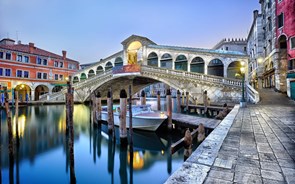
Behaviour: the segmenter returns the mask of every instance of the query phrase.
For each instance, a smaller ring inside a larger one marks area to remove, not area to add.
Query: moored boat
[[[155,112],[151,110],[151,105],[132,105],[132,128],[136,129],[152,131],[156,131],[158,128],[163,122],[168,117],[162,112]],[[118,106],[114,106],[113,110],[114,114],[114,124],[119,127],[120,122],[119,117],[120,113],[119,112],[120,107]],[[105,105],[103,108],[102,106],[102,120],[107,121],[108,117],[107,108]],[[126,127],[129,128],[129,113],[127,110],[126,119]]]

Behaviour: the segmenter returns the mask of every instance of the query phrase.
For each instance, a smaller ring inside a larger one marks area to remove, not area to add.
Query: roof
[[[149,45],[148,47],[152,48],[163,49],[167,49],[183,51],[198,52],[203,52],[215,54],[225,54],[232,55],[247,56],[246,54],[241,52],[235,51],[218,50],[211,49],[197,48],[186,47],[174,46],[155,45]]]
[[[137,39],[146,40],[146,41],[151,43],[152,44],[157,44],[149,39],[149,38],[141,36],[136,35],[132,35],[128,37],[128,38],[121,42],[122,45],[123,43],[123,45],[127,43],[131,40],[133,39]]]
[[[19,44],[9,45],[5,44],[1,45],[0,43],[0,48],[9,50],[13,51],[26,53],[35,55],[49,57],[57,59],[61,59],[62,61],[63,57],[59,55],[58,55],[48,51],[35,47],[34,48],[31,53],[30,50],[30,46],[27,44]],[[66,57],[67,61],[77,62],[78,63],[80,62],[67,58]]]

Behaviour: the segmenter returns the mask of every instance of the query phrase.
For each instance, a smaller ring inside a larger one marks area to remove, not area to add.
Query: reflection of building
[[[62,84],[65,84],[67,77],[72,74],[79,69],[79,62],[66,58],[66,51],[62,51],[62,56],[55,54],[39,48],[35,47],[34,43],[23,44],[19,41],[16,45],[14,40],[10,39],[2,39],[0,42],[0,74],[1,78],[0,83],[3,86],[7,86],[9,90],[13,88],[19,91],[19,98],[24,101],[26,99],[26,95],[30,100],[38,100],[40,95],[47,93],[55,92],[60,90]],[[12,96],[10,92],[10,97]]]
[[[295,100],[295,30],[294,26],[295,18],[295,1],[293,0],[278,0],[276,3],[276,17],[277,21],[278,29],[276,29],[277,43],[277,48],[278,46],[280,52],[278,57],[279,57],[281,65],[285,68],[286,66],[288,71],[287,76],[287,92],[288,96]],[[284,71],[282,71],[282,74],[284,74]],[[284,76],[281,77],[284,78]]]

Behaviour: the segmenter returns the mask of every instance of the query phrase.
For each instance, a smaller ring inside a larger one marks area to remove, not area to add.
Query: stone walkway
[[[259,105],[250,105],[246,108],[240,109],[223,143],[216,159],[207,176],[205,183],[280,183],[295,183],[295,103],[287,98],[283,94],[275,93],[270,90],[264,90],[260,92],[262,101]],[[229,162],[232,163],[231,167],[225,164]]]

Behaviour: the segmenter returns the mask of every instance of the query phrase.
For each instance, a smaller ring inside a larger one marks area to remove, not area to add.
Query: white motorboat
[[[151,110],[151,105],[132,105],[132,126],[134,129],[138,129],[152,131],[156,131],[158,128],[163,122],[168,117],[162,112],[155,112]],[[114,124],[118,127],[120,123],[119,116],[120,106],[115,106],[113,107],[114,119]],[[107,121],[108,117],[107,106],[103,106],[102,109],[101,113],[102,117],[102,120]],[[129,113],[128,108],[127,106],[126,123],[126,127],[129,128]]]

